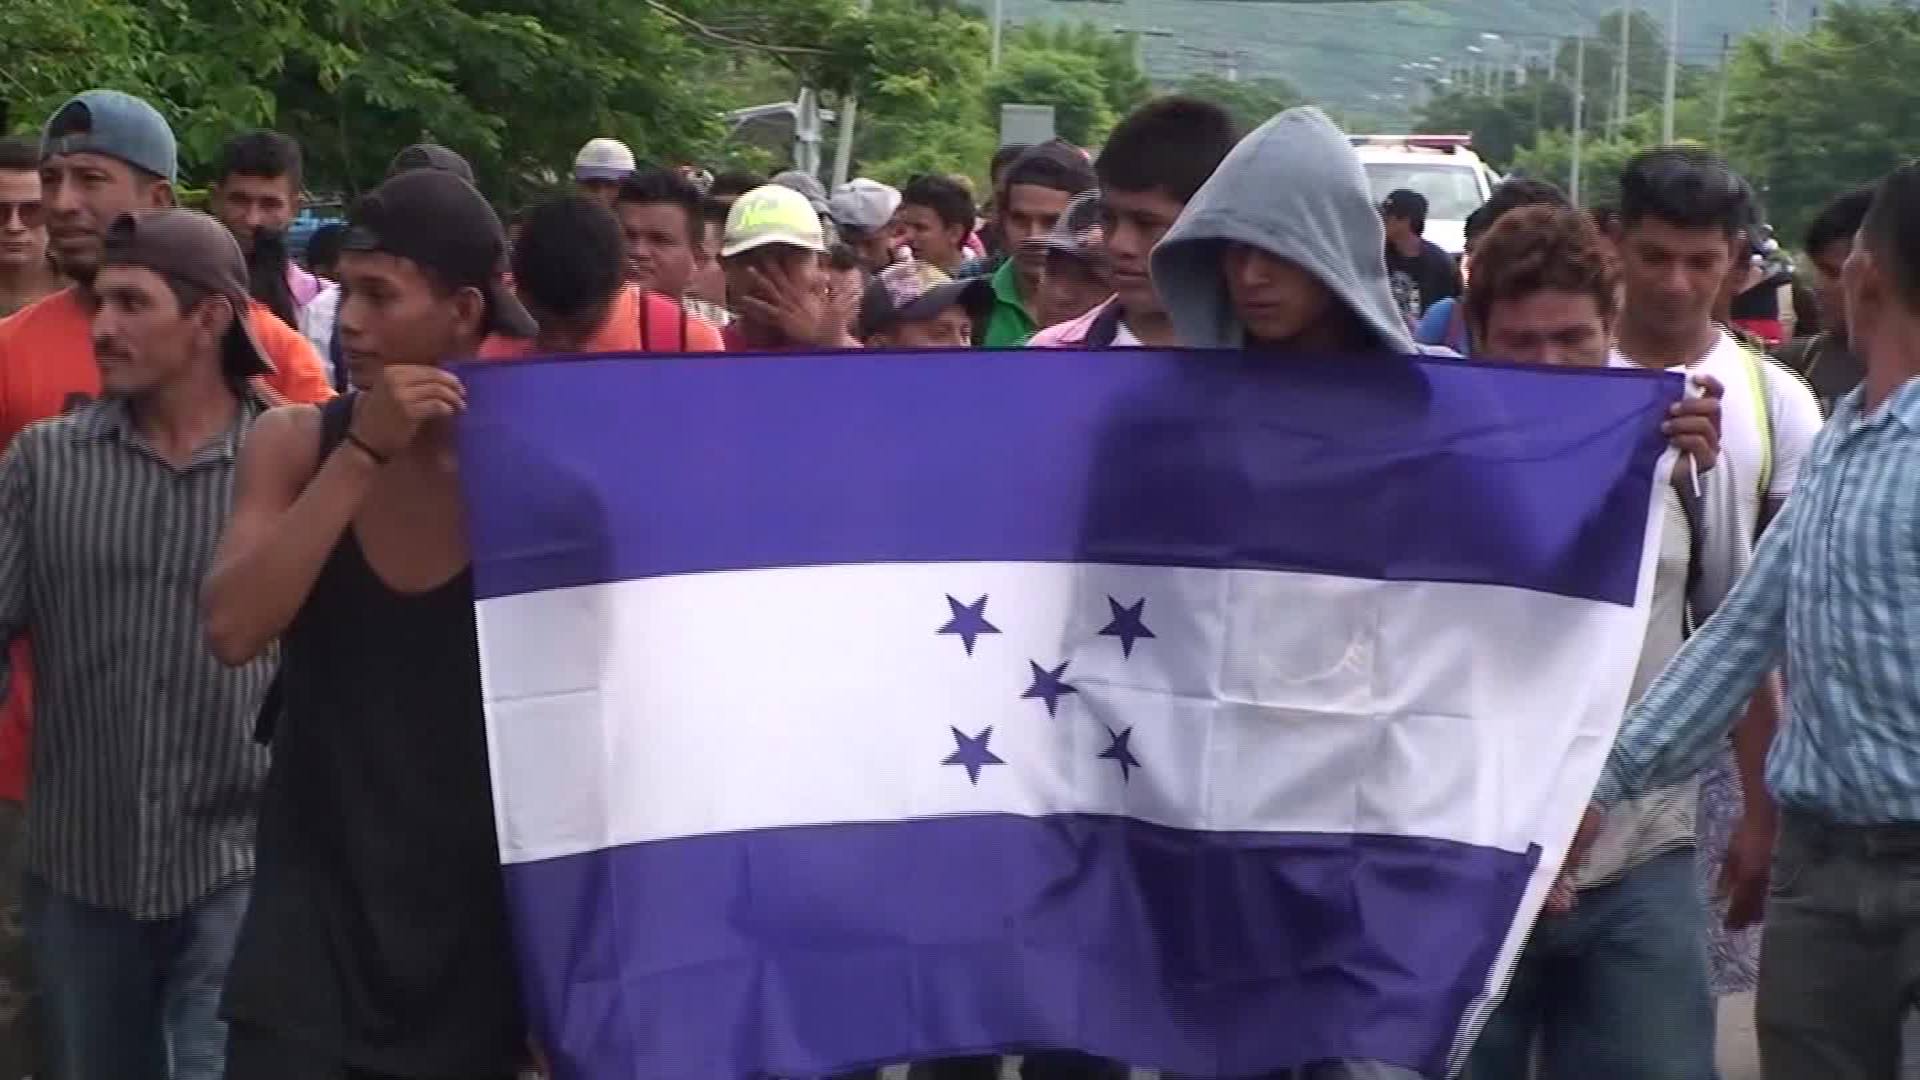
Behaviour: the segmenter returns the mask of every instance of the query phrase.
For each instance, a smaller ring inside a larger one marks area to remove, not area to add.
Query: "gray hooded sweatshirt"
[[[1362,166],[1347,137],[1318,108],[1304,107],[1282,112],[1242,140],[1190,202],[1151,257],[1152,276],[1182,346],[1236,348],[1245,346],[1245,329],[1233,311],[1221,267],[1223,252],[1230,241],[1253,246],[1311,271],[1375,334],[1384,350],[1405,354],[1418,351],[1393,299],[1384,262],[1385,236]]]

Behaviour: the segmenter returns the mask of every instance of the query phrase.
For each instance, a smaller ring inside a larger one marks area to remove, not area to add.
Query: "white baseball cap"
[[[834,189],[830,201],[830,211],[835,222],[843,228],[872,231],[882,228],[892,219],[902,200],[901,192],[889,185],[864,177],[851,180]]]
[[[627,145],[616,139],[602,137],[590,140],[579,150],[574,163],[574,176],[576,180],[624,180],[635,172],[637,167],[634,155]]]
[[[721,254],[723,258],[730,258],[762,246],[778,244],[800,248],[818,253],[827,252],[823,226],[819,215],[804,195],[784,185],[768,184],[742,195],[731,207],[724,232]]]

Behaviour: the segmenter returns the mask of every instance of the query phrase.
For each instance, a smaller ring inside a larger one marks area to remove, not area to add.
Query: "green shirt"
[[[974,343],[983,347],[1017,347],[1023,345],[1038,329],[1022,302],[1019,294],[1013,261],[1009,259],[990,278],[994,299],[994,305],[986,323],[983,339]]]

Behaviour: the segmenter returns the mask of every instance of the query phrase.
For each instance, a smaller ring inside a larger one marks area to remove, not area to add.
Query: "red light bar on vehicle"
[[[1470,147],[1472,143],[1472,134],[1454,135],[1438,134],[1378,135],[1362,135],[1350,136],[1350,143],[1356,147],[1368,146],[1377,147],[1402,147],[1433,150],[1450,153]]]

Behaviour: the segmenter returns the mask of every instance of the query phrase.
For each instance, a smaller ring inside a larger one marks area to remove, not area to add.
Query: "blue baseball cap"
[[[160,113],[145,100],[117,91],[100,89],[83,92],[62,105],[46,123],[40,152],[43,159],[70,153],[94,153],[112,157],[170,182],[177,180],[177,144],[172,130]]]

